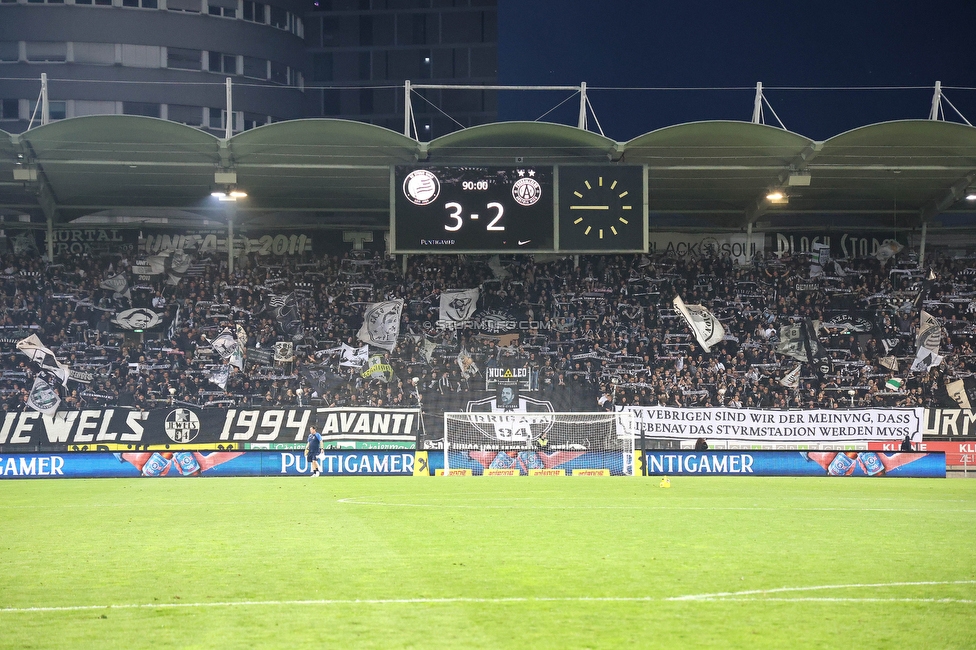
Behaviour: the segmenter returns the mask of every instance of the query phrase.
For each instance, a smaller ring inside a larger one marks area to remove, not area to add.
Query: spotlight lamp
[[[235,187],[236,188],[229,188],[223,191],[218,190],[211,193],[211,196],[220,201],[236,201],[247,197],[248,196],[246,192]]]

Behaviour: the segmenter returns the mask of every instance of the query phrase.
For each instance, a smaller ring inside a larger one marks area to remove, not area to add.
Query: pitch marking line
[[[363,497],[348,497],[336,500],[341,504],[386,507],[430,508],[449,509],[539,509],[544,510],[567,509],[629,509],[652,510],[673,510],[675,506],[669,505],[653,506],[645,504],[616,506],[590,506],[573,504],[559,505],[528,505],[513,503],[506,505],[474,505],[423,503],[408,503],[365,501]],[[681,506],[680,510],[703,511],[775,511],[788,510],[792,511],[859,512],[869,511],[884,512],[932,512],[926,508],[859,508],[854,506],[848,507],[806,507],[790,505],[785,505],[781,508],[756,506],[737,506],[717,507]],[[952,509],[938,512],[971,513],[976,512],[976,509]]]
[[[324,605],[381,605],[479,603],[493,604],[547,602],[715,602],[727,601],[738,602],[762,601],[785,602],[856,602],[976,604],[976,600],[949,598],[879,598],[875,597],[855,598],[834,597],[758,598],[752,596],[778,593],[841,589],[976,584],[976,580],[959,581],[935,581],[809,586],[691,595],[665,598],[649,597],[510,597],[488,598],[459,597],[447,598],[361,599],[268,600],[260,601],[234,601],[203,603],[112,604],[106,605],[0,608],[0,614],[119,610],[231,607]]]

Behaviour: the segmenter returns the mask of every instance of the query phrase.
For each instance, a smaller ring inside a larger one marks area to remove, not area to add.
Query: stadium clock
[[[643,252],[647,250],[647,226],[644,209],[645,183],[643,166],[604,165],[600,166],[560,166],[558,171],[559,191],[559,250],[565,252]]]
[[[391,221],[392,252],[397,253],[506,253],[552,251],[554,246],[553,193],[553,167],[520,165],[512,167],[466,166],[418,167],[396,166],[392,172]]]

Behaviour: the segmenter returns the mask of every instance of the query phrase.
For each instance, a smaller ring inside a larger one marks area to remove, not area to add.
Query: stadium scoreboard
[[[391,249],[393,253],[531,253],[548,252],[577,253],[646,252],[648,246],[645,167],[633,165],[568,165],[458,166],[396,166],[391,171]]]

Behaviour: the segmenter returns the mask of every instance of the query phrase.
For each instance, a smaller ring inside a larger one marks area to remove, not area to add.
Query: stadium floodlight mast
[[[216,190],[211,192],[211,196],[225,205],[228,234],[227,238],[228,246],[228,274],[234,274],[234,223],[236,215],[236,202],[240,199],[248,198],[247,192],[239,188],[235,185],[229,185],[223,190]],[[215,175],[215,180],[229,179],[231,175],[236,182],[236,173],[232,172],[217,172]]]

